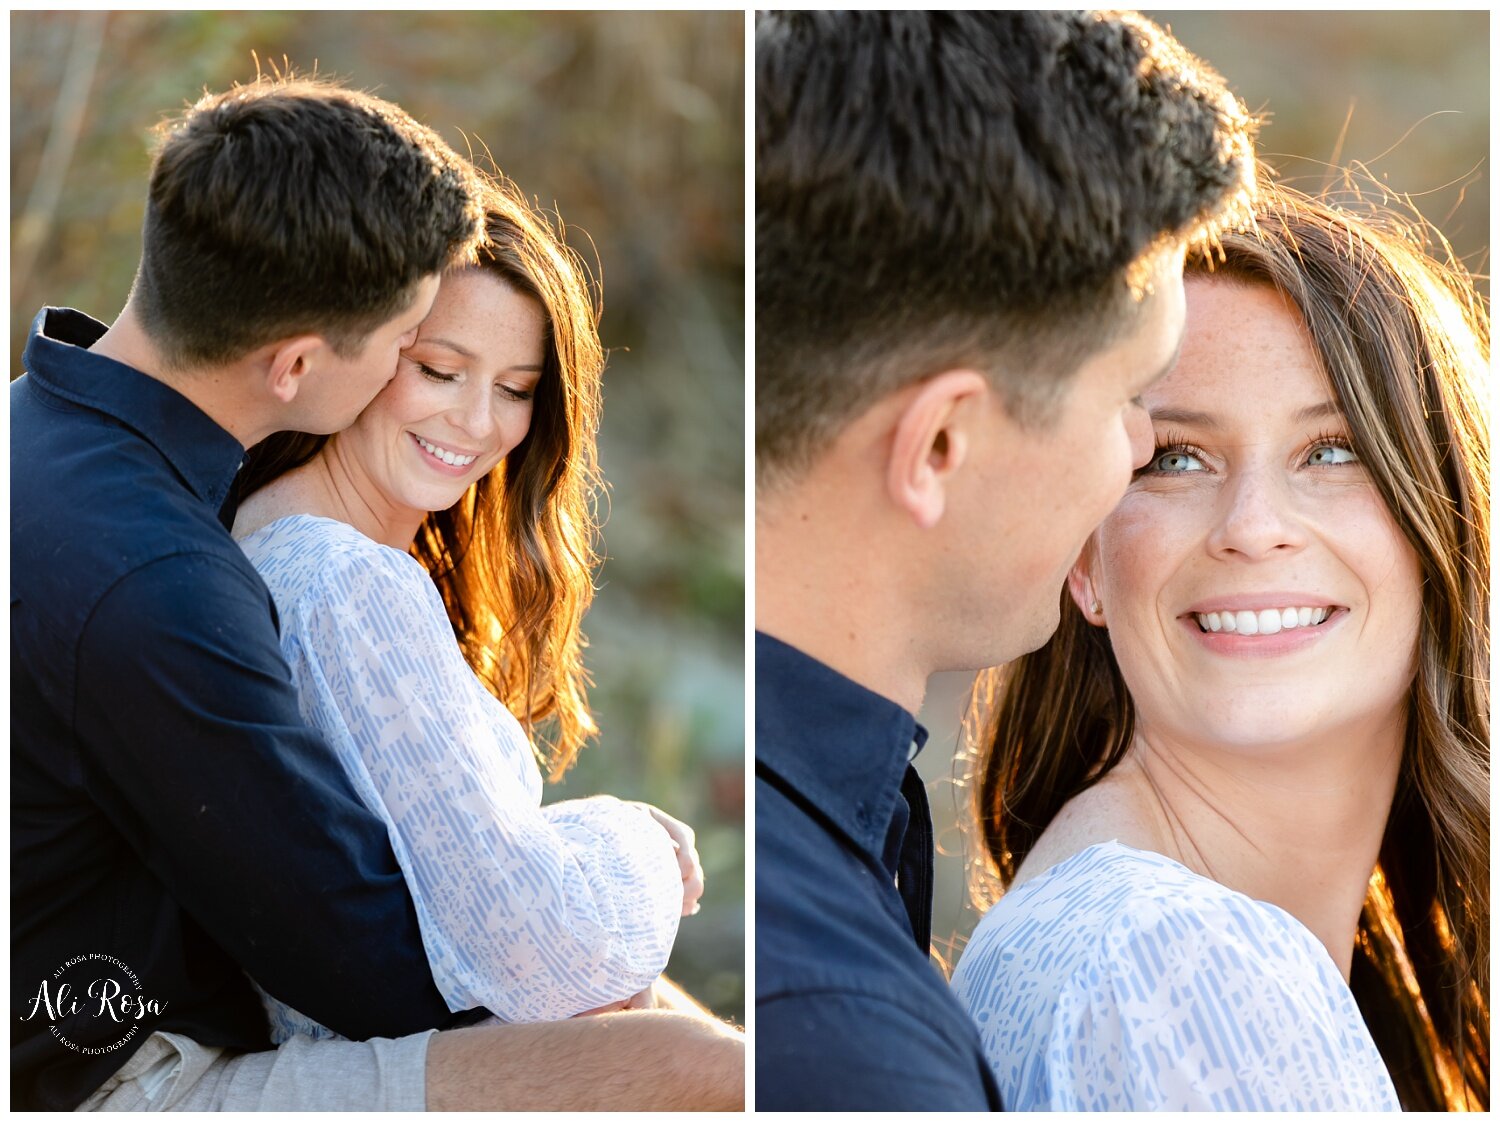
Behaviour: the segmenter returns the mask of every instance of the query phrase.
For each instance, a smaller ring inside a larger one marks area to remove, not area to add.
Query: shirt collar
[[[926,741],[927,733],[902,706],[858,684],[793,647],[759,631],[756,635],[756,755],[758,763],[780,776],[861,848],[878,856],[882,853],[908,762]]]
[[[33,322],[22,360],[28,376],[47,392],[114,417],[149,441],[166,458],[194,494],[217,509],[223,504],[245,453],[239,442],[186,398],[163,382],[127,365],[87,350],[107,331],[106,325],[75,309],[44,307]]]

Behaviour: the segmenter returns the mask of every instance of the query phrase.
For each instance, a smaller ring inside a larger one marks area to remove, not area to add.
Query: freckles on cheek
[[[1142,572],[1156,571],[1156,556],[1161,534],[1159,520],[1154,518],[1149,504],[1138,502],[1138,496],[1127,495],[1100,527],[1097,537],[1099,558],[1103,566],[1102,583],[1119,590],[1137,583],[1137,576]]]
[[[1355,502],[1347,503],[1342,510],[1328,512],[1342,516],[1326,518],[1321,531],[1324,539],[1352,572],[1359,576],[1371,596],[1377,595],[1394,603],[1403,603],[1408,613],[1419,613],[1423,579],[1417,554],[1379,498],[1367,488]]]

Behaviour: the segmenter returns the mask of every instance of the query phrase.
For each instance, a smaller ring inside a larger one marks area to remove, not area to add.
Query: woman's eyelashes
[[[418,361],[412,360],[417,369],[426,378],[439,384],[450,384],[460,379],[460,374],[436,369]],[[511,400],[519,402],[531,401],[535,391],[529,387],[514,387],[498,381],[495,388],[503,396]]]
[[[1158,442],[1148,462],[1135,472],[1135,477],[1150,476],[1177,475],[1208,470],[1206,462],[1207,454],[1201,447],[1175,434],[1168,432]]]
[[[1342,434],[1324,433],[1315,438],[1310,448],[1307,462],[1313,466],[1336,466],[1359,463],[1359,457],[1354,451],[1348,437]]]
[[[1166,433],[1156,446],[1149,461],[1135,472],[1135,477],[1182,475],[1210,470],[1208,453],[1198,445],[1176,434]],[[1333,468],[1359,464],[1359,459],[1346,435],[1334,433],[1322,433],[1312,439],[1304,448],[1297,462],[1301,466],[1317,468]]]

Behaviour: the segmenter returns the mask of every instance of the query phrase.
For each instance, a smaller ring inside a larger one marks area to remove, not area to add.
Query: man
[[[761,1109],[994,1109],[1001,1105],[974,1031],[928,959],[933,848],[925,792],[910,763],[927,735],[914,720],[931,673],[999,664],[1042,644],[1055,627],[1066,570],[1152,448],[1151,424],[1136,399],[1173,362],[1183,326],[1183,250],[1242,199],[1253,172],[1248,119],[1218,77],[1142,17],[1071,12],[804,13],[762,16],[756,39],[757,841],[757,1107]]]
[[[652,1010],[550,1025],[449,1028],[483,1018],[483,1010],[454,1015],[432,982],[413,906],[381,822],[364,808],[327,745],[300,721],[267,590],[227,533],[226,495],[247,446],[282,428],[324,433],[346,426],[385,384],[432,303],[442,269],[467,257],[481,232],[473,169],[394,105],[317,80],[263,80],[204,99],[166,129],[152,168],[138,275],[125,308],[110,328],[72,310],[44,309],[26,347],[27,374],[12,385],[12,958],[14,1105],[58,1109],[420,1109],[734,1106],[743,1062],[740,1041],[708,1020]],[[251,981],[349,1040],[298,1039],[271,1050],[263,1007]]]

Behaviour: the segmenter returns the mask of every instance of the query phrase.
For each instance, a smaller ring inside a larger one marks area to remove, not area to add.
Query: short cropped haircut
[[[481,233],[480,190],[472,169],[436,134],[391,103],[320,78],[265,77],[201,99],[179,117],[160,124],[144,222],[142,256],[132,295],[146,330],[168,366],[179,369],[228,363],[264,344],[307,331],[323,335],[343,358],[359,352],[371,330],[408,308],[419,280],[471,255]]]
[[[1143,265],[1169,246],[1204,236],[1242,210],[1254,186],[1253,121],[1219,76],[1151,22],[1135,14],[1020,11],[1016,12],[789,12],[759,16],[756,37],[756,446],[758,481],[772,485],[802,473],[843,426],[883,395],[946,369],[966,366],[986,371],[1009,409],[1024,423],[1043,423],[1076,368],[1134,323]]]

